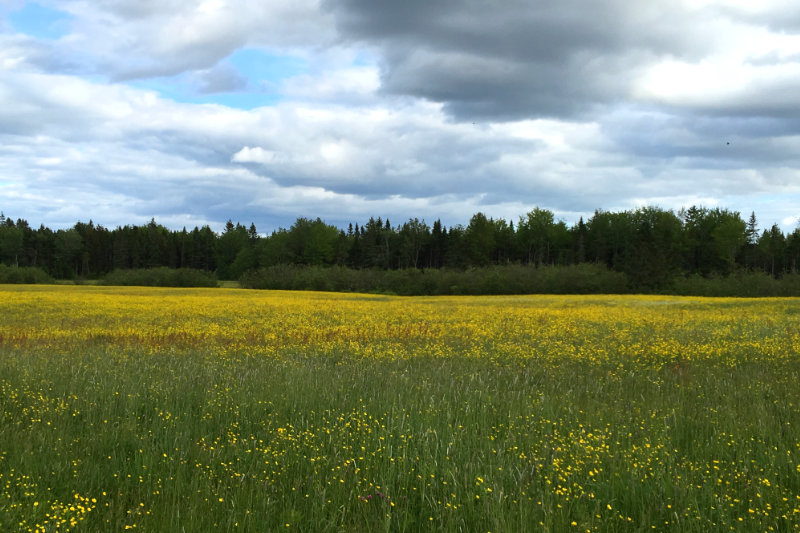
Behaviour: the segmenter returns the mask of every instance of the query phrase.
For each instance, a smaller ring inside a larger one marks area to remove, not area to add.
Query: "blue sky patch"
[[[239,91],[231,92],[209,93],[199,92],[196,85],[190,81],[187,75],[179,75],[174,77],[164,78],[155,78],[131,81],[128,85],[141,89],[155,91],[162,97],[177,102],[195,104],[216,104],[238,109],[246,110],[264,106],[273,105],[282,100],[282,96],[278,93],[257,87],[248,87]]]
[[[308,65],[303,59],[292,56],[270,54],[262,50],[251,48],[244,48],[236,51],[227,59],[236,69],[254,85],[276,84],[281,81],[303,73],[308,69]]]
[[[72,16],[67,13],[46,7],[36,2],[26,2],[22,8],[11,13],[8,18],[10,24],[17,31],[36,38],[45,39],[58,39],[69,33],[69,26]]]
[[[163,97],[178,102],[198,104],[211,103],[239,109],[252,109],[257,107],[273,105],[284,99],[280,86],[282,81],[305,72],[308,67],[305,61],[296,57],[273,55],[257,49],[247,48],[236,51],[210,71],[220,71],[220,75],[234,75],[238,78],[228,85],[237,88],[225,89],[227,83],[219,82],[220,90],[208,90],[208,81],[202,73],[186,73],[175,76],[131,81],[130,85],[138,88],[156,91]],[[241,86],[236,86],[239,80]]]

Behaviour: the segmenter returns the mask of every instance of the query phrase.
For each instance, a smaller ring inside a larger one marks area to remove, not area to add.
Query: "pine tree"
[[[758,233],[756,217],[754,212],[752,211],[746,226],[746,236],[747,244],[754,245],[758,242],[759,237]]]

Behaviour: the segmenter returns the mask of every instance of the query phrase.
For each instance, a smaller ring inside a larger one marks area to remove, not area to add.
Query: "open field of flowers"
[[[0,531],[385,531],[800,531],[800,299],[751,300],[612,296],[544,296],[404,298],[370,295],[214,290],[52,286],[0,287]]]

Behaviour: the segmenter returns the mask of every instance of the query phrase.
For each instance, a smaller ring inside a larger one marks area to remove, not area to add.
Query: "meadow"
[[[800,531],[800,299],[714,299],[656,296],[603,296],[403,297],[357,294],[82,286],[0,286],[0,530],[5,531],[444,531]]]

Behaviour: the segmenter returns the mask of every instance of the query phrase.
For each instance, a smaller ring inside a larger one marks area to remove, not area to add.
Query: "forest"
[[[760,229],[754,213],[745,221],[738,211],[694,206],[676,212],[651,206],[620,212],[597,210],[587,221],[582,219],[570,226],[556,219],[552,211],[537,207],[515,221],[491,218],[478,212],[466,223],[446,227],[438,220],[431,225],[415,217],[395,226],[386,218],[378,217],[340,229],[317,218],[298,218],[293,225],[262,236],[253,223],[248,226],[229,220],[221,234],[206,226],[172,231],[152,220],[147,225],[128,225],[111,229],[90,222],[77,222],[72,228],[53,230],[42,225],[35,230],[27,221],[0,214],[0,262],[8,267],[36,267],[55,279],[101,279],[116,271],[162,268],[197,270],[215,274],[219,280],[237,280],[256,271],[280,266],[331,267],[358,271],[437,270],[460,271],[506,265],[533,267],[566,267],[590,263],[623,275],[629,288],[654,291],[668,287],[676,279],[689,277],[722,278],[741,272],[764,273],[775,279],[797,272],[800,256],[800,227],[786,236],[777,225]]]

